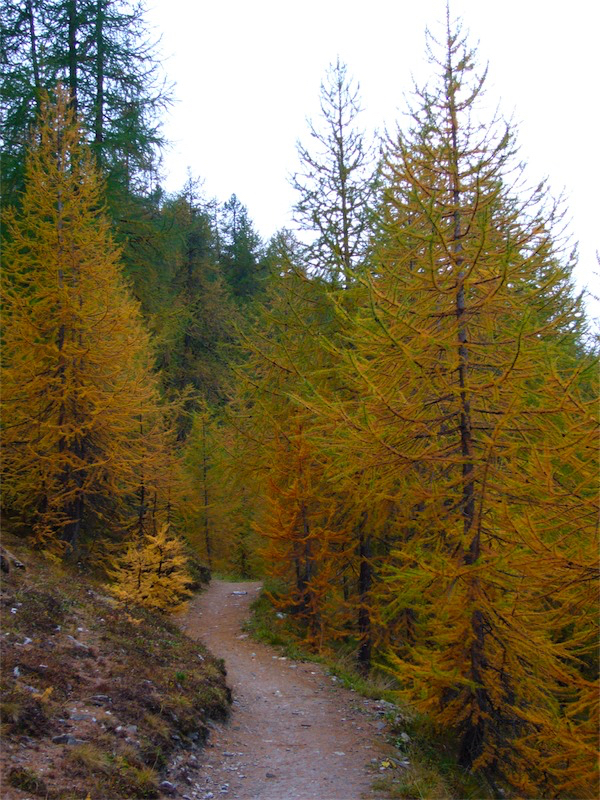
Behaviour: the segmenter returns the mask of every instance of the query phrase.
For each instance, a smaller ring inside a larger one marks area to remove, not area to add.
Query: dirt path
[[[382,758],[385,749],[379,733],[383,725],[377,715],[377,704],[341,688],[317,665],[280,658],[273,649],[252,640],[242,631],[241,624],[249,613],[249,605],[261,589],[258,583],[232,583],[213,580],[208,590],[192,602],[182,625],[187,634],[204,642],[215,655],[225,659],[234,701],[230,724],[216,727],[203,757],[193,797],[198,799],[227,797],[239,800],[357,800],[378,796],[369,791],[373,776],[371,760]]]

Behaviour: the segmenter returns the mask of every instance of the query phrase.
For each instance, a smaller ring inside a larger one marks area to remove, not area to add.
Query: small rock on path
[[[279,657],[273,649],[242,635],[241,625],[249,614],[249,607],[260,591],[262,584],[255,582],[235,583],[213,580],[207,591],[193,600],[181,626],[190,637],[202,640],[216,656],[225,659],[228,675],[234,698],[231,719],[227,725],[215,727],[202,758],[193,794],[199,800],[228,797],[234,800],[357,800],[381,796],[371,792],[373,773],[368,770],[372,759],[382,759],[387,749],[377,728],[377,719],[370,709],[374,703],[336,685],[320,666]]]

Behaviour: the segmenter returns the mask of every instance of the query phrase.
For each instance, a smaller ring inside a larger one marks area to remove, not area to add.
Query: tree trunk
[[[463,561],[466,565],[474,564],[480,556],[480,538],[478,530],[473,530],[475,521],[475,505],[474,454],[470,400],[467,380],[469,364],[467,317],[467,301],[464,284],[466,273],[462,246],[461,192],[459,172],[458,129],[456,103],[456,90],[451,54],[449,49],[448,60],[448,91],[452,144],[452,187],[454,211],[454,227],[451,245],[457,271],[456,306],[458,361],[458,373],[460,393],[460,412],[459,425],[462,462],[462,497],[461,506],[464,550]],[[470,664],[470,677],[477,686],[473,690],[478,719],[474,724],[469,717],[465,720],[459,753],[459,762],[461,766],[469,768],[482,751],[486,726],[484,715],[488,716],[491,708],[486,691],[480,688],[485,646],[485,621],[482,612],[476,608],[471,617],[471,625],[474,635],[469,654]],[[471,591],[475,596],[477,589],[477,577],[472,577],[471,582]]]
[[[206,445],[206,422],[204,418],[202,420],[202,437],[203,459],[202,469],[203,477],[204,523],[205,543],[208,565],[212,571],[212,545],[210,537],[210,529],[208,517],[208,507],[209,501],[207,479],[208,471]]]
[[[369,603],[369,593],[372,586],[373,576],[371,544],[371,538],[364,530],[367,515],[363,514],[358,530],[359,536],[359,579],[358,586],[359,596],[358,627],[360,639],[360,644],[357,657],[359,667],[363,673],[368,673],[370,668],[372,652],[372,630]]]
[[[41,111],[41,86],[39,70],[39,63],[37,51],[37,37],[35,29],[35,22],[33,10],[32,0],[26,0],[26,14],[29,27],[31,50],[32,64],[35,87],[36,107],[38,115]]]
[[[97,0],[96,9],[95,40],[96,38],[96,89],[95,110],[94,137],[95,151],[98,167],[102,168],[103,155],[102,148],[104,137],[104,64],[105,54],[104,33],[103,29],[104,25],[104,8],[105,0]]]
[[[78,102],[77,98],[78,88],[78,79],[77,46],[76,36],[77,30],[77,4],[76,0],[70,0],[67,4],[68,26],[68,67],[69,71],[68,82],[70,93],[70,105],[76,115],[78,111]]]
[[[146,492],[143,465],[142,468],[139,492],[139,502],[138,525],[138,535],[141,540],[144,534],[144,521],[146,508],[145,507],[145,496]],[[142,417],[140,414],[140,437],[143,437],[143,424]]]

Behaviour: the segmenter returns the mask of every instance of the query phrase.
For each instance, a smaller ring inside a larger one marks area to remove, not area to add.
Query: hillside
[[[39,797],[63,800],[134,798],[154,798],[172,793],[174,787],[195,771],[196,754],[206,739],[213,721],[227,718],[230,702],[223,663],[215,659],[200,643],[191,641],[167,618],[139,609],[118,607],[103,587],[72,568],[46,562],[5,535],[0,610],[2,629],[2,797],[9,800]]]

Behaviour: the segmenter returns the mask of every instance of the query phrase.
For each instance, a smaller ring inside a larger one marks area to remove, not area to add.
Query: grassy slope
[[[223,664],[179,631],[171,620],[139,609],[118,609],[105,590],[74,570],[48,563],[5,535],[2,545],[26,565],[24,570],[12,565],[8,574],[2,573],[0,608],[3,659],[0,687],[2,694],[2,797],[8,800],[35,796],[59,800],[84,799],[88,792],[92,800],[159,797],[161,780],[173,779],[173,762],[194,763],[193,751],[204,743],[212,720],[226,719],[231,697],[225,683]]]

